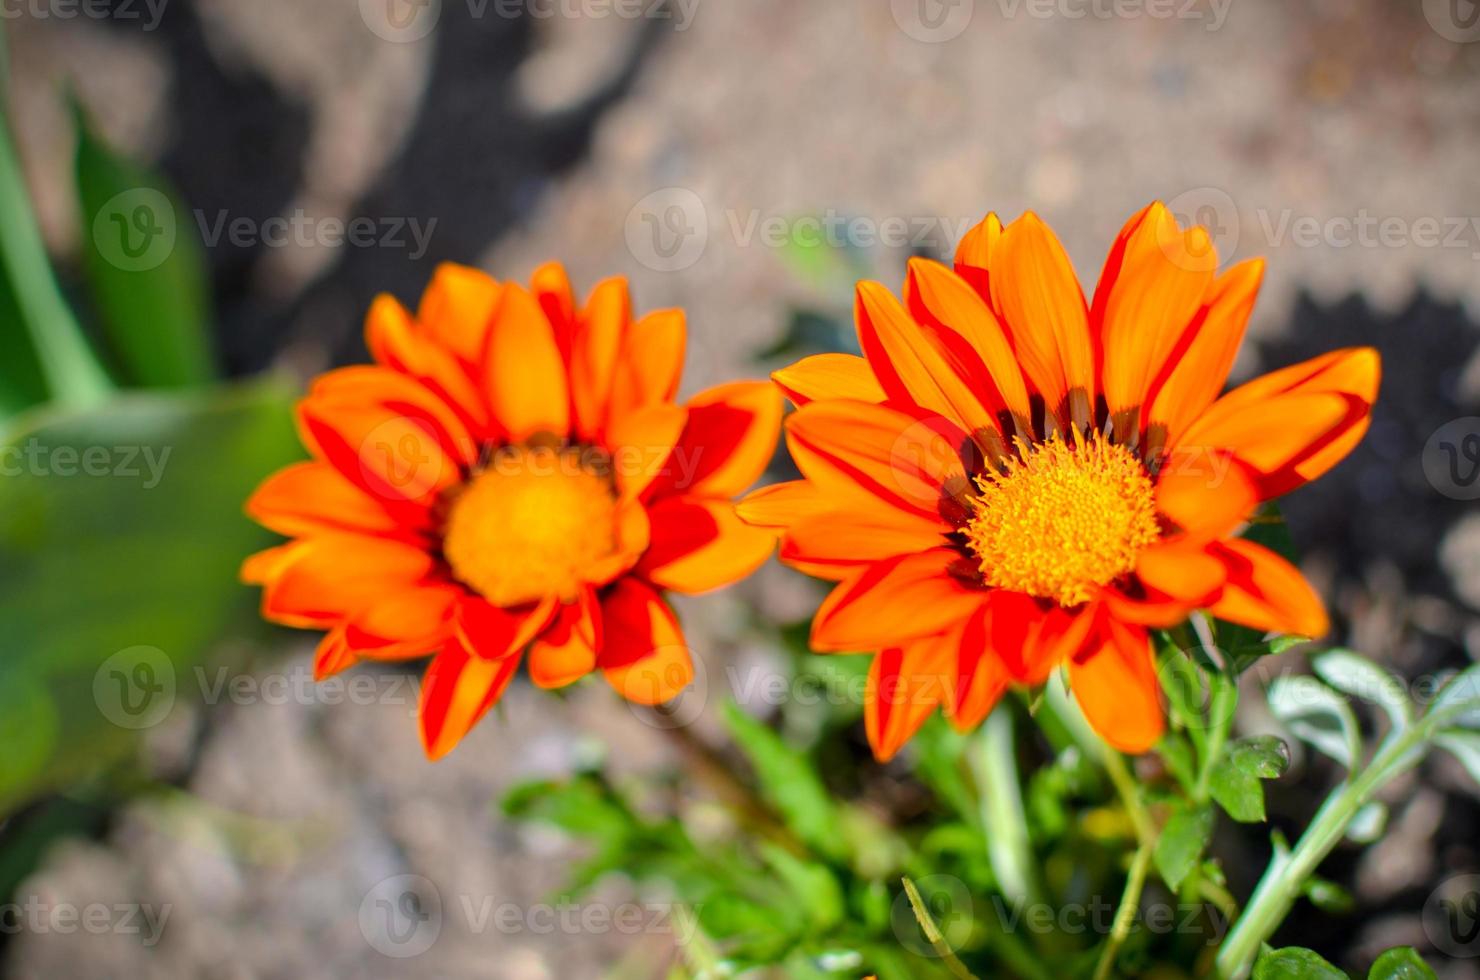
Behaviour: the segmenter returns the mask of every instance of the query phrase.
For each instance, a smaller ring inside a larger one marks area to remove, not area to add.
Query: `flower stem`
[[[1105,980],[1109,977],[1120,947],[1129,934],[1138,910],[1141,896],[1154,851],[1154,839],[1143,839],[1134,856],[1110,935],[1098,961],[1093,980]]]
[[[1014,749],[1013,717],[1009,709],[1000,706],[988,718],[982,727],[973,761],[981,802],[981,818],[987,842],[989,860],[1001,891],[1012,902],[1029,902],[1036,892],[1032,855]]]

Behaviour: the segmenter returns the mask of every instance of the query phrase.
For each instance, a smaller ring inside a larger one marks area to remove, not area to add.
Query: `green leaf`
[[[37,794],[66,785],[134,746],[137,731],[166,718],[177,704],[206,695],[193,670],[218,652],[212,648],[231,629],[257,628],[256,595],[237,581],[242,557],[273,540],[242,515],[241,504],[266,474],[300,456],[291,421],[291,393],[266,384],[191,397],[140,395],[118,398],[99,411],[46,413],[0,448],[0,460],[10,471],[0,483],[0,624],[8,649],[0,664],[0,691],[29,690],[28,703],[53,705],[56,735],[39,770],[28,760],[22,777],[8,779],[0,796],[0,814]]]
[[[1237,821],[1249,823],[1263,822],[1265,818],[1264,793],[1261,780],[1276,778],[1285,772],[1289,764],[1288,749],[1281,740],[1273,736],[1255,736],[1234,741],[1228,745],[1222,757],[1215,765],[1210,782],[1210,791],[1215,801]]]
[[[1464,728],[1480,730],[1480,664],[1468,668],[1451,679],[1439,693],[1425,719],[1444,728],[1452,724]]]
[[[1279,677],[1269,687],[1266,696],[1272,712],[1296,736],[1343,765],[1354,772],[1362,755],[1362,745],[1356,721],[1347,702],[1313,676]]]
[[[1397,947],[1386,951],[1377,958],[1368,974],[1368,980],[1435,980],[1436,975],[1412,947]]]
[[[75,165],[82,226],[80,232],[90,291],[109,346],[127,383],[142,387],[181,388],[205,384],[215,376],[209,338],[210,309],[204,254],[188,212],[163,180],[113,153],[93,132],[77,110],[78,141]]]
[[[1180,801],[1175,807],[1157,842],[1153,856],[1158,870],[1169,887],[1175,891],[1196,866],[1210,839],[1213,827],[1213,814],[1211,808]]]
[[[1344,914],[1351,911],[1355,906],[1355,900],[1347,890],[1333,882],[1313,876],[1307,880],[1302,889],[1306,897],[1319,909],[1325,912],[1335,914]]]
[[[51,399],[75,408],[97,405],[113,388],[60,292],[31,208],[29,195],[11,139],[3,101],[0,101],[0,213],[5,216],[0,222],[0,411],[12,413]]]
[[[813,931],[820,933],[843,920],[845,912],[845,899],[837,878],[826,866],[807,862],[770,843],[761,843],[760,848],[762,856],[807,912],[808,920]]]
[[[1289,767],[1290,757],[1288,746],[1278,737],[1270,735],[1244,737],[1227,745],[1226,752],[1229,763],[1244,773],[1260,779],[1275,779],[1283,775]]]
[[[843,855],[842,841],[837,833],[838,819],[836,808],[809,759],[792,750],[778,734],[732,702],[724,706],[724,720],[731,736],[752,765],[763,797],[782,817],[788,827],[805,843],[825,856],[840,859]]]
[[[1332,650],[1316,658],[1313,664],[1314,670],[1327,684],[1359,700],[1376,701],[1387,715],[1394,731],[1404,731],[1413,721],[1411,704],[1403,684],[1396,675],[1379,667],[1370,661],[1348,650]]]
[[[1252,975],[1253,980],[1349,980],[1346,974],[1312,951],[1296,947],[1265,951],[1255,962]]]
[[[1360,808],[1353,816],[1346,829],[1346,837],[1356,843],[1366,844],[1374,842],[1382,835],[1387,823],[1388,811],[1385,805],[1374,800]]]
[[[1452,730],[1441,733],[1434,738],[1434,742],[1454,755],[1474,781],[1480,786],[1480,732]]]

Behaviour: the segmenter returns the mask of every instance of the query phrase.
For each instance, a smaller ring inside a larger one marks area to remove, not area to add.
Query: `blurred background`
[[[520,783],[596,768],[618,782],[721,750],[716,707],[756,677],[795,671],[794,638],[764,624],[805,620],[819,596],[801,577],[777,568],[680,610],[704,669],[680,739],[591,684],[554,699],[519,685],[448,760],[427,765],[415,736],[415,674],[371,674],[328,690],[311,684],[311,636],[261,627],[235,566],[264,539],[238,512],[258,479],[298,455],[287,413],[306,377],[333,364],[365,360],[361,318],[378,291],[413,303],[438,261],[462,261],[517,280],[554,257],[584,290],[608,274],[628,276],[639,309],[682,305],[690,316],[685,391],[767,371],[812,350],[848,348],[852,282],[867,276],[898,287],[910,255],[944,256],[983,213],[1037,210],[1060,234],[1087,284],[1124,220],[1153,198],[1210,229],[1224,260],[1267,255],[1270,267],[1238,376],[1358,343],[1381,348],[1387,377],[1370,436],[1351,459],[1284,507],[1306,569],[1339,614],[1341,640],[1416,682],[1480,657],[1480,6],[1464,0],[668,0],[0,0],[9,58],[3,110],[10,129],[1,247],[13,248],[32,220],[57,272],[54,297],[11,258],[23,296],[0,295],[0,352],[16,370],[3,393],[8,435],[0,493],[0,814],[0,965],[12,977],[284,977],[416,975],[530,980],[665,975],[679,926],[565,929],[489,918],[503,904],[525,911],[559,893],[586,852],[569,836],[502,816],[496,801]],[[1288,935],[1342,963],[1400,943],[1436,952],[1420,911],[1442,881],[1480,871],[1480,808],[1458,765],[1437,755],[1393,791],[1387,836],[1375,848],[1340,850],[1324,869],[1347,900],[1298,909]],[[62,343],[25,351],[15,311],[61,300],[102,352],[102,367]],[[1300,759],[1269,799],[1273,824],[1301,828],[1332,778],[1317,759]],[[862,805],[888,820],[922,806],[908,767],[862,764]],[[1233,829],[1219,843],[1235,894],[1246,894],[1268,851],[1263,829]],[[408,877],[421,892],[408,944],[369,925]],[[662,906],[649,886],[609,875],[595,891],[607,908]],[[28,907],[100,907],[98,930],[26,919]],[[807,707],[745,704],[805,742]],[[843,740],[862,756],[856,704],[843,704]],[[1441,976],[1480,977],[1479,959],[1453,956]],[[1250,697],[1245,731],[1274,730]],[[29,390],[29,376],[72,381]],[[1300,663],[1265,662],[1265,678]]]

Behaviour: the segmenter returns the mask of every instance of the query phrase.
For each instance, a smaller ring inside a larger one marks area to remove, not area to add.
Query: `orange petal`
[[[1169,442],[1175,442],[1188,425],[1214,401],[1222,391],[1235,360],[1262,281],[1265,265],[1261,258],[1240,263],[1215,280],[1209,289],[1203,306],[1183,342],[1182,348],[1170,358],[1163,372],[1165,376],[1152,399],[1147,422],[1166,427]]]
[[[687,401],[688,420],[662,478],[652,487],[654,497],[678,494],[730,498],[744,491],[758,479],[773,458],[779,437],[783,403],[775,387],[765,381],[732,382],[702,392]]]
[[[564,437],[570,428],[569,382],[564,361],[551,323],[531,294],[516,283],[504,287],[491,331],[485,367],[485,385],[493,414],[513,442],[522,442],[538,432]]]
[[[1092,608],[1072,612],[1058,608],[1044,609],[1039,601],[1021,593],[995,589],[987,597],[985,620],[987,648],[1011,678],[1022,684],[1033,686],[1043,683],[1057,666],[1080,651],[1096,617]]]
[[[583,580],[589,584],[598,586],[606,584],[631,569],[649,547],[652,530],[646,507],[642,501],[636,498],[619,501],[616,517],[615,544],[612,552],[609,556],[594,563],[582,571]]]
[[[1260,473],[1259,488],[1262,499],[1279,496],[1326,472],[1344,458],[1364,436],[1380,383],[1381,368],[1379,355],[1372,348],[1354,348],[1333,352],[1253,380],[1220,398],[1192,425],[1178,444],[1228,446]]]
[[[1151,385],[1202,306],[1217,265],[1217,253],[1204,229],[1194,226],[1184,233],[1169,210],[1157,201],[1132,218],[1117,239],[1107,259],[1095,294],[1090,321],[1100,334],[1103,360],[1102,382],[1108,408],[1112,415],[1139,408],[1145,401]]]
[[[572,345],[570,376],[572,398],[578,433],[587,442],[598,442],[607,424],[611,389],[618,359],[631,319],[630,299],[626,280],[620,276],[602,281],[594,290],[576,325]]]
[[[557,603],[553,597],[522,607],[504,609],[476,596],[464,596],[456,607],[454,624],[459,640],[471,654],[487,659],[499,659],[521,651],[548,626],[555,614]]]
[[[295,559],[303,549],[306,542],[294,541],[258,552],[245,559],[239,572],[239,578],[245,585],[264,585],[275,580]]]
[[[1222,561],[1227,569],[1227,581],[1220,598],[1207,608],[1215,617],[1260,630],[1290,634],[1319,639],[1329,632],[1330,624],[1322,601],[1297,568],[1275,553],[1255,543],[1241,539],[1232,539],[1213,545],[1209,552]]]
[[[409,313],[392,296],[381,294],[372,304],[366,323],[366,343],[373,357],[381,364],[416,379],[460,414],[471,430],[483,435],[489,435],[490,418],[488,408],[469,373],[452,352],[443,347],[413,322]]]
[[[554,689],[569,685],[595,669],[600,639],[600,610],[594,590],[585,589],[576,602],[564,605],[549,628],[531,647],[529,655],[529,674],[532,681],[541,688]]]
[[[1011,680],[1004,664],[990,649],[985,606],[968,620],[957,640],[959,645],[958,662],[959,675],[956,684],[956,698],[948,713],[953,726],[959,731],[964,732],[974,729],[984,721],[998,701]]]
[[[906,299],[912,314],[927,329],[955,370],[973,389],[988,393],[986,400],[994,412],[1005,408],[1020,418],[1026,431],[1032,412],[1026,385],[1005,331],[980,294],[965,280],[941,264],[922,258],[909,260]]]
[[[937,519],[887,506],[877,506],[825,512],[802,520],[791,526],[784,538],[781,555],[783,561],[800,565],[837,565],[846,568],[872,563],[947,545],[946,537],[953,529]]]
[[[520,657],[514,656],[491,660],[471,655],[455,636],[432,661],[424,675],[419,712],[422,743],[427,757],[434,762],[449,753],[499,699],[517,669]]]
[[[693,679],[693,663],[682,632],[672,610],[654,590],[635,579],[625,578],[615,584],[602,601],[603,645],[598,657],[598,665],[611,685],[628,700],[645,705],[657,705],[675,698]]]
[[[845,400],[810,402],[787,419],[788,444],[797,467],[826,495],[843,499],[876,497],[895,506],[934,517],[946,512],[962,516],[971,484],[958,451],[966,436],[941,419],[925,422],[888,407]]]
[[[1003,226],[995,213],[989,213],[983,220],[964,236],[958,246],[954,259],[954,270],[964,279],[985,299],[990,302],[991,292],[989,278],[990,257],[993,249],[1002,236]]]
[[[638,572],[658,587],[688,594],[702,593],[737,581],[754,572],[774,551],[776,540],[774,533],[745,524],[736,516],[734,505],[727,500],[704,500],[693,498],[663,498],[650,505],[649,516],[653,528],[651,543],[636,567]]]
[[[264,527],[282,534],[292,536],[326,530],[351,530],[372,533],[391,533],[400,530],[398,522],[376,501],[329,464],[313,461],[291,465],[270,476],[253,494],[246,503],[246,513]]]
[[[374,603],[384,601],[399,591],[412,588],[435,569],[433,558],[420,548],[391,539],[346,533],[328,533],[295,543],[264,589],[262,608],[263,617],[285,625],[305,627],[329,625],[359,612]]]
[[[813,622],[810,645],[819,652],[870,650],[906,642],[950,629],[975,612],[984,600],[985,592],[966,587],[949,573],[959,556],[952,548],[937,548],[876,563],[842,581],[824,600]]]
[[[1069,681],[1073,694],[1091,725],[1110,745],[1122,752],[1138,754],[1148,751],[1159,739],[1164,729],[1164,721],[1158,697],[1159,689],[1150,643],[1144,630],[1120,624],[1112,619],[1106,621],[1106,628],[1097,646],[1084,656],[1069,663]]]
[[[867,360],[856,355],[840,353],[822,353],[805,358],[786,368],[772,373],[772,379],[795,405],[800,406],[814,400],[844,398],[876,403],[884,401],[886,396]]]
[[[1195,606],[1204,604],[1223,586],[1227,576],[1224,564],[1208,553],[1202,543],[1173,541],[1159,544],[1146,549],[1138,556],[1136,570],[1137,577],[1149,588],[1178,600]]]
[[[887,395],[892,399],[918,406],[926,412],[944,417],[978,440],[985,448],[993,436],[1001,437],[992,408],[985,404],[968,379],[958,372],[888,289],[878,283],[865,281],[858,284],[855,311],[859,339],[863,350]]]
[[[1088,313],[1082,293],[1065,250],[1049,228],[1031,210],[1006,228],[990,253],[992,264],[990,286],[995,307],[1000,310],[1027,378],[1037,387],[1050,409],[1065,419],[1072,415],[1077,423],[1095,402],[1095,350],[1088,326]],[[1083,392],[1081,404],[1066,411],[1061,407],[1071,392]]]
[[[627,413],[641,409],[651,404],[671,402],[676,395],[682,370],[686,341],[686,327],[683,310],[670,309],[653,312],[631,324],[626,333],[612,382],[609,420],[619,420]]]
[[[678,461],[674,459],[674,449],[682,435],[689,416],[688,409],[665,402],[655,402],[614,418],[608,430],[607,440],[617,484],[625,499],[632,499],[640,495],[661,477],[675,469]]]
[[[1258,505],[1257,488],[1247,469],[1231,453],[1183,447],[1168,455],[1161,466],[1156,485],[1156,500],[1159,511],[1185,533],[1202,541],[1229,534],[1248,518]]]
[[[867,737],[877,759],[886,763],[912,737],[938,706],[953,704],[960,640],[959,633],[954,636],[936,636],[917,641],[902,648],[885,649],[873,658],[865,691],[865,720]]]
[[[417,314],[417,320],[421,328],[432,340],[458,357],[466,366],[482,365],[490,327],[502,287],[484,272],[465,266],[445,263],[438,266],[421,299]]]
[[[759,527],[784,528],[822,512],[826,503],[814,485],[804,479],[769,485],[755,490],[737,504],[737,514],[745,522]]]
[[[452,630],[452,616],[462,590],[448,583],[432,583],[395,591],[354,613],[348,621],[346,639],[359,656],[377,659],[403,659],[426,655],[441,647]]]
[[[325,634],[317,646],[314,658],[314,680],[321,681],[355,665],[359,660],[346,641],[345,634],[346,626],[342,624]]]
[[[563,360],[568,362],[570,358],[576,315],[574,295],[568,276],[563,266],[557,262],[549,262],[535,269],[531,281],[531,292],[551,325]]]

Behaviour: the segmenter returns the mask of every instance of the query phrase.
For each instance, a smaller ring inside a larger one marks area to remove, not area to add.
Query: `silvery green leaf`
[[[1312,676],[1280,677],[1270,685],[1266,697],[1272,712],[1294,735],[1343,765],[1353,771],[1362,754],[1362,744],[1355,719],[1348,704],[1342,697]]]
[[[1359,700],[1377,703],[1387,715],[1395,731],[1405,730],[1412,722],[1412,707],[1403,682],[1394,674],[1347,650],[1333,650],[1318,657],[1313,664],[1315,672],[1331,686]]]
[[[1440,733],[1434,740],[1435,744],[1445,749],[1455,756],[1476,783],[1480,785],[1480,732],[1454,730]]]
[[[1352,841],[1362,844],[1372,843],[1381,836],[1387,823],[1388,811],[1384,804],[1377,802],[1371,802],[1359,809],[1348,825],[1346,836]]]
[[[1480,729],[1480,664],[1468,668],[1452,678],[1439,693],[1429,712],[1430,719],[1442,714],[1444,718],[1437,723],[1443,726],[1455,725],[1461,728]]]

